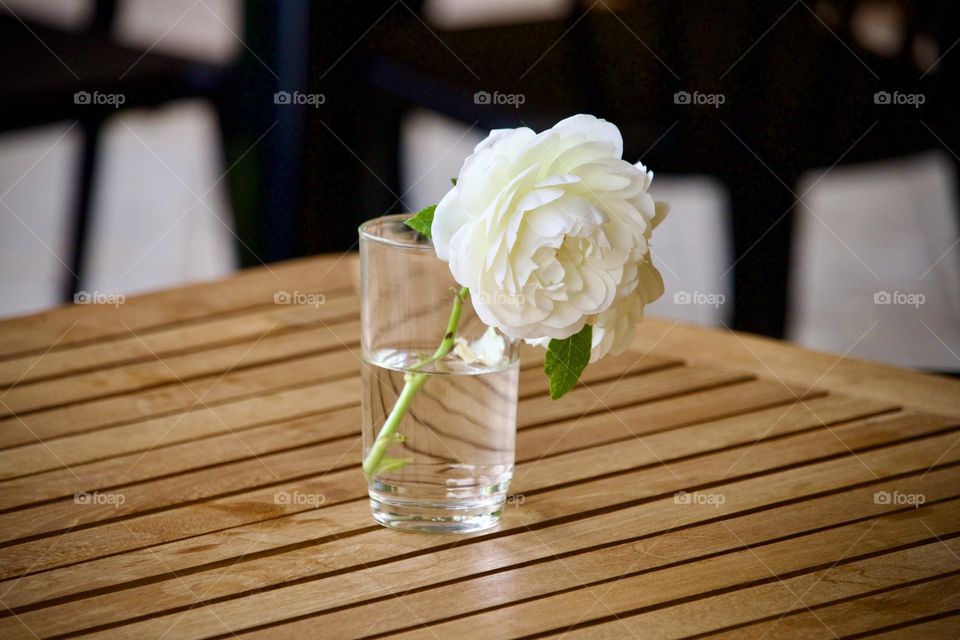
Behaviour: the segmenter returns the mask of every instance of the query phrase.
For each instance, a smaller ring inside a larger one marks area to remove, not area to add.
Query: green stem
[[[442,359],[451,351],[455,343],[455,336],[462,312],[464,302],[469,292],[464,286],[456,294],[444,337],[432,357],[418,362],[410,369],[418,373],[406,373],[404,386],[391,412],[382,427],[370,451],[363,462],[363,471],[369,481],[376,475],[386,451],[394,440],[396,431],[406,414],[413,399],[428,379],[428,374],[420,371],[423,367]]]

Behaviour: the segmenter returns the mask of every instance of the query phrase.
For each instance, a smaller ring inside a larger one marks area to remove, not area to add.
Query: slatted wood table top
[[[960,637],[960,382],[803,350],[774,341],[649,318],[630,352],[589,367],[581,385],[559,402],[550,401],[535,353],[522,366],[514,496],[498,528],[468,537],[399,533],[373,523],[359,462],[359,321],[354,258],[324,257],[246,271],[228,280],[127,299],[122,305],[77,305],[0,324],[0,638],[97,636],[123,638],[510,638],[514,637],[637,638]],[[323,295],[298,299],[319,304],[274,304],[277,292]],[[278,493],[322,496],[322,504],[277,500]]]

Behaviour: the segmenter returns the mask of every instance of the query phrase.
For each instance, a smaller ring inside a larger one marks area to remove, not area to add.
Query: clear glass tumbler
[[[445,263],[436,258],[431,242],[403,224],[406,215],[392,215],[369,221],[360,226],[362,351],[363,365],[362,431],[364,460],[368,462],[376,440],[400,398],[406,409],[395,428],[378,464],[367,469],[372,514],[379,523],[399,529],[434,532],[471,532],[494,526],[500,519],[514,465],[520,342],[487,328],[475,314],[468,294],[464,300],[456,332],[456,346],[442,358],[432,359],[446,335],[459,288]]]

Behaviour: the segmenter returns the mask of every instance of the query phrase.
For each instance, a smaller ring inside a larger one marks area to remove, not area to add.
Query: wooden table
[[[559,402],[549,401],[536,356],[527,359],[522,374],[515,494],[497,530],[468,537],[409,534],[382,529],[371,520],[359,463],[359,332],[355,261],[328,257],[251,270],[229,280],[133,298],[118,306],[81,305],[0,323],[0,596],[6,609],[0,625],[2,639],[88,634],[129,638],[351,638],[370,636],[441,638],[539,636],[670,638],[958,637],[960,627],[960,382],[810,352],[773,341],[648,319],[632,351],[589,368],[584,384]],[[316,305],[274,304],[277,292],[313,294]],[[323,506],[278,498],[297,494],[320,497]]]

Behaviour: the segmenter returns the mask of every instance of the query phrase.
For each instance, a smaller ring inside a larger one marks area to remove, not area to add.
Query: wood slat
[[[353,289],[355,261],[338,255],[294,261],[239,272],[226,283],[219,282],[198,284],[160,292],[130,297],[118,308],[99,305],[71,305],[36,314],[4,320],[0,325],[0,357],[11,358],[34,352],[41,353],[54,345],[60,347],[129,334],[129,329],[136,331],[199,320],[203,321],[219,315],[273,304],[273,295],[279,291],[332,294]]]
[[[10,478],[104,459],[186,440],[194,441],[200,438],[293,418],[297,416],[359,404],[359,380],[355,377],[325,383],[318,383],[212,406],[197,402],[193,411],[101,430],[92,433],[63,437],[0,452],[0,478]],[[701,368],[681,377],[668,370],[654,370],[639,389],[634,391],[636,401],[711,387],[743,377],[727,372],[716,373]],[[357,371],[359,363],[353,355],[339,351],[324,362],[336,376]],[[568,406],[571,412],[594,403],[586,398],[601,397],[612,383],[600,381],[593,383],[597,390],[585,387],[574,392],[578,394]],[[318,430],[327,437],[336,437],[359,432],[359,421],[350,432],[325,430],[321,421]],[[542,378],[542,372],[533,370],[525,372],[525,377]]]
[[[844,598],[856,597],[877,590],[943,575],[950,560],[960,548],[960,541],[955,538],[943,542],[935,540],[925,545],[853,562],[846,562],[794,577],[769,580],[764,584],[634,616],[625,616],[613,622],[568,633],[567,638],[621,638],[632,633],[644,633],[653,638],[683,637],[678,633],[689,635],[708,631],[729,624],[786,611],[798,611]],[[772,558],[761,549],[754,549],[753,553],[764,562],[759,571],[774,572],[789,562],[789,557]],[[866,534],[861,542],[873,543],[873,531]],[[618,585],[607,596],[617,597],[623,585]],[[833,557],[838,557],[844,549],[833,549]],[[954,575],[947,584],[953,584]],[[396,637],[412,637],[417,634]],[[854,550],[852,557],[859,555]]]
[[[150,362],[158,357],[165,358],[232,344],[254,342],[268,336],[296,329],[355,320],[359,300],[354,295],[340,295],[326,300],[319,306],[277,305],[205,321],[128,333],[112,339],[61,348],[38,354],[0,361],[0,388],[60,377],[77,372],[97,370],[140,361]]]
[[[859,598],[838,604],[818,607],[742,627],[711,636],[717,640],[732,640],[736,638],[769,638],[773,640],[788,640],[801,637],[811,639],[845,637],[855,634],[866,633],[885,626],[906,623],[918,619],[951,611],[960,608],[960,576],[955,575],[942,579],[936,579]],[[914,638],[936,636],[920,634],[914,627]]]
[[[475,572],[503,569],[522,562],[547,559],[621,541],[641,549],[659,540],[659,535],[680,536],[683,529],[702,520],[705,515],[669,500],[657,501],[645,509],[635,508],[533,531],[459,547],[428,538],[407,536],[398,539],[379,529],[352,538],[325,542],[323,547],[300,547],[279,555],[271,555],[238,563],[235,559],[199,576],[176,570],[178,585],[211,588],[206,597],[213,598],[272,583],[280,576],[288,580],[354,566],[369,573],[377,570],[361,564],[385,549],[398,556],[436,547],[438,555],[402,560],[390,571],[377,576],[380,591],[440,583],[451,578],[464,578]],[[712,530],[733,530],[742,541],[748,544],[903,509],[902,505],[876,504],[872,495],[879,490],[917,490],[921,486],[931,502],[957,496],[958,488],[951,473],[932,472],[926,480],[917,476],[785,506],[707,524],[682,536],[691,544],[674,548],[703,555],[730,550],[730,536],[709,535]],[[94,563],[99,566],[76,565],[45,573],[34,574],[16,582],[17,590],[7,589],[14,581],[4,582],[4,605],[17,609],[32,603],[86,593],[93,587],[106,586],[107,569],[124,570],[118,561],[131,558],[119,556]],[[172,592],[162,584],[140,588],[137,594],[160,610],[182,604],[190,594],[183,589]],[[355,601],[374,595],[364,592],[353,594],[347,589],[327,589],[327,603]],[[406,620],[405,616],[385,616],[382,628],[400,628]],[[179,545],[182,552],[195,553],[194,548],[215,545],[199,540]],[[239,582],[228,577],[212,586],[209,578],[225,572],[236,577],[235,568],[244,579]],[[168,557],[174,562],[183,556],[158,548],[153,561]],[[93,585],[80,581],[85,577],[97,579]],[[384,576],[395,576],[396,582],[383,582]],[[314,566],[319,558],[324,559],[321,567]],[[469,601],[459,605],[469,611]],[[256,540],[250,535],[246,540],[251,544]],[[658,554],[650,558],[670,559]],[[131,564],[128,570],[142,568]]]
[[[953,615],[935,620],[925,621],[900,628],[869,635],[875,640],[913,640],[917,638],[955,638],[960,637],[960,611],[955,611]]]
[[[232,600],[221,604],[230,611],[218,611],[212,616],[213,620],[226,614],[230,619],[248,619],[253,616],[261,617],[268,615],[268,611],[276,611],[278,616],[284,612],[292,615],[291,610],[292,604],[288,604],[286,609],[276,609],[274,598],[282,597],[284,601],[296,603],[297,612],[302,613],[318,606],[318,602],[323,602],[321,594],[330,592],[330,587],[323,584],[310,583],[278,590],[285,593],[279,595],[269,595],[280,593],[275,591],[253,596],[255,603],[247,603],[242,600]],[[370,577],[358,584],[341,575],[336,578],[336,584],[343,586],[347,593],[351,594],[360,589],[361,584],[370,584]],[[764,478],[764,487],[773,487],[776,492],[777,499],[781,499],[785,495],[792,495],[791,491],[783,491],[783,487],[778,485],[775,478],[768,476]],[[520,526],[529,526],[529,514],[522,513],[530,504],[538,499],[533,497],[522,509],[515,511],[510,511],[505,518],[508,522],[511,516],[516,517],[525,516]],[[557,508],[565,508],[571,501],[563,499],[563,494],[568,493],[571,489],[553,492],[552,507]],[[816,465],[809,471],[824,479],[842,477],[841,473],[822,473],[830,469],[817,468],[824,465]],[[212,615],[204,611],[194,610],[184,614],[184,618],[191,620],[196,616],[210,620]],[[882,468],[875,458],[875,454],[880,452],[864,454],[864,460],[869,460],[868,464]],[[799,473],[799,468],[786,473],[791,474],[803,484],[808,484],[805,480],[806,476]],[[394,574],[406,581],[412,580],[410,571],[399,571]],[[890,455],[895,453],[898,446],[881,451],[894,460],[903,456]],[[710,517],[702,514],[703,510],[708,510],[713,517],[718,513],[711,507],[700,509],[702,517]],[[854,460],[848,457],[834,462],[843,462],[847,464],[857,464]],[[724,492],[729,496],[740,496],[740,492],[728,490]],[[759,489],[742,492],[745,497],[757,493]],[[211,627],[204,627],[204,633],[217,633]],[[196,594],[192,588],[185,588],[184,594]],[[931,450],[940,443],[932,439],[930,443]],[[238,567],[233,567],[231,574],[236,581],[237,576],[236,571]],[[728,501],[737,503],[741,498],[736,497],[730,497]],[[201,579],[209,584],[214,579],[205,576]],[[610,481],[600,481],[593,484],[607,485]],[[324,532],[328,533],[336,524],[328,524],[329,529]],[[472,561],[476,563],[476,554],[471,554]],[[432,575],[428,571],[421,571],[424,576]],[[431,565],[435,564],[436,560],[429,558]],[[185,629],[179,628],[179,633],[185,633]],[[489,557],[499,557],[498,553]],[[754,450],[759,449],[762,445],[758,445]],[[512,536],[509,540],[513,540],[516,536]],[[856,468],[850,470],[856,473]],[[490,554],[483,554],[484,558]],[[908,443],[915,446],[917,443]],[[676,525],[667,525],[671,528]],[[179,578],[178,583],[183,582]],[[532,546],[527,543],[526,547]],[[863,468],[860,464],[856,466]],[[804,488],[809,490],[809,486]],[[325,511],[321,508],[320,512]],[[266,603],[263,598],[267,599]],[[688,504],[685,508],[689,508]]]
[[[266,395],[276,390],[358,374],[360,364],[354,354],[334,350],[316,355],[299,356],[274,363],[263,364],[174,382],[145,390],[131,392],[54,409],[40,410],[20,416],[0,419],[0,448],[37,442],[73,433],[88,432],[104,427],[127,423],[186,410],[205,405],[209,406],[254,395]],[[592,366],[584,374],[582,383],[613,379],[679,365],[679,361],[627,351],[623,356],[608,357]],[[521,371],[521,397],[547,392],[547,379],[538,371],[543,351],[532,348],[523,350],[523,354],[531,368]]]
[[[106,558],[89,567],[78,566],[66,568],[53,574],[35,574],[39,584],[38,593],[50,593],[55,586],[64,588],[70,581],[66,576],[76,574],[75,587],[109,586],[119,581],[131,581],[165,573],[170,570],[179,571],[201,564],[236,559],[240,553],[264,553],[283,545],[307,543],[316,539],[316,532],[304,524],[315,521],[311,512],[302,512],[266,525],[272,533],[284,532],[272,538],[257,536],[266,529],[258,524],[231,530],[227,536],[215,533],[181,544],[175,543],[135,555]],[[814,416],[809,410],[791,412],[785,417],[770,410],[738,418],[739,423],[746,425],[742,434],[736,432],[737,422],[722,420],[690,427],[681,433],[683,442],[695,443],[707,433],[728,434],[721,440],[706,444],[705,451],[712,444],[726,445],[753,441],[753,435],[774,421],[783,426],[778,436],[790,430],[803,431],[819,423],[820,418],[827,416],[835,421],[854,418],[862,412],[824,398],[810,405],[818,412]],[[582,475],[583,471],[571,465],[560,465],[556,475],[538,479],[530,470],[543,466],[541,462],[518,466],[516,488],[521,492],[532,492],[552,487],[558,482],[568,482]],[[313,568],[296,553],[286,558],[272,558],[281,576],[290,577],[308,575]],[[629,527],[636,526],[629,513],[643,514],[644,510],[638,507],[608,518],[618,519]],[[419,538],[430,547],[441,548],[449,543],[442,538]],[[360,554],[358,562],[372,561],[381,556]],[[18,590],[25,590],[33,581],[28,577],[20,581]],[[375,535],[387,542],[389,532],[378,530]],[[380,552],[383,548],[383,543],[369,545]],[[45,581],[51,575],[57,579],[55,585]],[[403,541],[414,541],[416,537],[404,536]],[[870,429],[873,423],[868,421],[862,425]],[[650,447],[659,448],[658,444],[651,440]],[[411,549],[405,545],[401,548],[405,552]]]
[[[799,391],[785,388],[778,383],[758,380],[692,393],[683,397],[683,403],[671,398],[636,407],[627,407],[539,427],[517,444],[517,459],[541,458],[594,446],[629,440],[665,424],[675,426],[693,423],[702,420],[738,415],[752,410],[781,405],[795,400]],[[804,397],[817,397],[813,394]]]
[[[53,533],[78,526],[173,506],[183,503],[276,484],[281,481],[308,478],[318,473],[359,467],[360,443],[358,438],[345,438],[274,454],[269,454],[194,472],[141,483],[113,491],[124,497],[123,504],[76,505],[71,490],[69,498],[51,504],[0,514],[0,542]],[[579,459],[582,464],[572,464],[572,456],[583,455],[578,451],[555,460],[542,460],[537,464],[522,467],[514,486],[520,491],[525,486],[548,486],[562,476],[568,482],[580,477],[590,478],[602,469],[605,474],[708,450],[699,438],[685,439],[661,433],[647,441],[633,440],[592,449]],[[887,425],[879,421],[870,425],[872,434],[884,429],[888,432],[897,432],[901,427],[915,434],[924,433],[923,429],[941,429],[945,423],[941,418],[926,419],[909,415]],[[311,420],[337,419],[335,430],[330,423],[323,429],[329,434],[341,432],[354,433],[359,422],[359,414],[341,411],[331,416],[315,416]],[[756,428],[747,435],[727,436],[727,444],[749,442],[764,434],[758,430],[772,431],[761,417],[759,421],[739,417],[739,431],[744,431],[743,422]],[[815,414],[802,405],[793,405],[806,409],[802,418],[807,428],[824,420],[820,413]],[[125,460],[119,467],[118,486],[139,463],[135,458],[132,463]],[[795,420],[783,420],[788,407],[776,420],[777,434],[786,433]],[[523,430],[518,435],[518,448],[526,450],[525,441],[532,432]],[[724,426],[722,422],[709,428],[687,429],[698,433],[718,430]],[[557,471],[567,465],[581,476]],[[854,409],[856,415],[870,412],[861,405]],[[73,490],[92,491],[92,487],[80,485]],[[232,434],[243,447],[243,434]],[[607,460],[622,460],[621,464],[609,464]],[[675,443],[689,443],[678,449]],[[525,462],[529,458],[518,457],[518,462]],[[101,482],[110,479],[99,476]]]
[[[749,380],[753,377],[717,369],[698,367],[676,367],[645,376],[641,384],[631,384],[621,379],[596,383],[577,387],[564,396],[563,402],[556,402],[544,393],[523,404],[518,412],[518,427],[554,423],[572,418],[578,419],[594,413],[608,413],[613,409],[626,407],[653,399],[660,400],[705,389],[709,389]],[[537,370],[537,380],[542,380],[544,376]]]
[[[693,534],[675,541],[667,535],[646,545],[629,545],[613,547],[513,571],[403,597],[391,610],[401,615],[380,612],[400,627],[425,626],[398,637],[457,637],[473,628],[492,628],[491,637],[509,638],[582,623],[586,621],[625,613],[618,605],[645,607],[771,578],[771,572],[832,563],[852,542],[858,545],[852,558],[896,545],[898,535],[905,540],[930,539],[930,534],[917,520],[898,520],[894,515],[746,550],[732,531],[716,530],[712,534],[726,539],[731,552],[664,569],[674,557],[690,560],[689,554],[701,541]],[[335,629],[330,636],[338,638],[361,637],[383,627],[377,617],[383,601],[307,623],[268,628],[251,636],[289,638],[321,628]],[[509,605],[543,590],[553,593],[520,605]],[[682,637],[691,630],[673,626],[663,637]],[[651,637],[651,631],[634,626],[631,630],[641,637]],[[456,613],[465,609],[490,611],[466,616]],[[948,516],[942,516],[933,526],[941,525]],[[622,627],[615,630],[630,637]],[[446,618],[451,622],[433,624]],[[683,548],[675,552],[674,543]]]
[[[228,345],[193,354],[178,355],[59,378],[49,381],[20,385],[7,390],[0,399],[0,415],[10,415],[74,403],[161,385],[180,382],[203,376],[246,368],[255,365],[281,361],[306,354],[347,347],[354,350],[352,356],[356,361],[359,338],[359,322],[351,321],[345,324],[330,325],[266,337],[258,342]]]
[[[655,355],[629,350],[618,356],[609,356],[593,364],[583,372],[578,387],[589,386],[593,383],[620,380],[629,376],[681,366],[681,361],[661,355]],[[531,348],[522,350],[523,363],[531,365],[529,369],[522,369],[518,394],[521,399],[546,393],[549,389],[549,380],[543,372],[543,361],[544,353],[542,348]]]
[[[205,438],[128,454],[0,482],[0,506],[9,509],[69,496],[78,491],[90,491],[121,487],[157,478],[210,467],[225,475],[230,470],[223,465],[246,461],[249,468],[264,467],[257,461],[275,453],[300,450],[306,456],[306,448],[328,442],[336,455],[334,459],[319,458],[308,461],[314,471],[332,468],[335,461],[357,441],[356,434],[360,419],[359,410],[354,407],[347,407]],[[351,464],[358,464],[359,454],[355,452],[356,458],[345,459]],[[341,438],[351,438],[350,442],[342,442]]]
[[[833,427],[830,434],[842,448],[842,434],[865,427],[871,434],[888,438],[940,429],[952,423],[943,419],[911,414],[882,415],[876,419],[858,420],[889,410],[886,406],[852,399],[829,397],[812,399],[809,403],[791,403],[747,414],[703,422],[695,422],[686,427],[663,429],[661,423],[638,421],[634,431],[637,437],[545,458],[538,456],[538,463],[517,467],[514,483],[519,492],[528,486],[549,486],[560,478],[568,482],[592,477],[600,472],[608,474],[660,463],[706,452],[755,443],[849,421],[857,422]],[[726,476],[734,475],[739,464],[735,462],[725,472]],[[689,424],[679,415],[681,422],[672,424]],[[820,452],[824,454],[836,447],[831,447]]]
[[[537,597],[579,588],[588,583],[616,579],[626,574],[636,574],[719,554],[743,551],[743,544],[757,544],[802,533],[812,528],[815,521],[820,526],[840,524],[847,518],[862,516],[870,498],[855,492],[777,510],[679,530],[669,522],[660,525],[670,528],[657,536],[623,542],[574,555],[566,553],[550,544],[543,562],[405,594],[410,585],[398,582],[393,594],[403,600],[384,612],[381,601],[366,597],[369,603],[290,623],[271,626],[253,634],[279,638],[303,637],[318,628],[330,629],[330,638],[348,638],[362,635],[388,633],[409,627],[412,620],[427,621],[462,616],[488,608],[507,606],[516,600]],[[844,514],[842,506],[825,520],[811,507],[835,508],[842,496],[846,505],[854,504],[854,512]],[[386,593],[385,585],[375,569],[371,568],[369,582],[376,580],[380,587],[379,594]],[[455,566],[434,579],[458,577]],[[548,544],[533,538],[534,547]]]
[[[284,420],[259,427],[245,428],[240,424],[231,424],[232,431],[227,434],[205,438],[202,447],[198,448],[194,441],[126,454],[95,462],[71,464],[69,469],[58,469],[0,482],[0,510],[69,495],[81,490],[88,491],[140,481],[160,476],[253,457],[359,433],[360,416],[355,408],[312,413],[304,418]],[[661,370],[673,365],[669,360],[632,354],[612,358],[609,365],[598,368],[584,376],[581,387],[610,378],[622,379],[622,370],[634,375]],[[343,358],[342,354],[326,354],[287,365],[287,369],[303,371],[305,378],[313,382],[321,379],[340,376],[339,366],[351,366],[356,361]],[[532,391],[524,398],[536,395],[533,391],[546,393],[545,378],[539,368],[521,370],[521,387]],[[268,379],[274,372],[272,368],[268,371],[258,371],[254,379]],[[277,381],[287,388],[291,378],[284,377]],[[263,417],[271,418],[265,410]]]
[[[96,635],[100,637],[471,637],[556,637],[953,637],[960,627],[960,382],[819,354],[765,339],[649,319],[641,326],[633,350],[589,366],[579,386],[558,403],[548,399],[540,349],[523,346],[514,494],[497,529],[461,537],[404,535],[373,523],[359,466],[359,356],[355,258],[331,256],[247,271],[230,280],[132,298],[118,308],[81,305],[0,323],[0,611],[0,638]],[[485,410],[465,388],[442,398],[422,397],[462,416]],[[273,304],[276,291],[322,292],[327,300],[316,308]],[[118,505],[75,503],[79,489],[123,496]],[[314,495],[323,506],[278,503],[278,491]],[[923,497],[922,506],[878,500],[878,492]],[[678,500],[679,491],[710,496],[705,504]]]
[[[355,377],[296,388],[270,395],[251,398],[232,403],[200,408],[190,412],[107,429],[90,434],[80,434],[0,452],[0,477],[8,478],[60,468],[181,442],[194,441],[206,437],[294,418],[305,414],[353,406],[360,391],[360,381]],[[328,438],[347,434],[331,431]]]
[[[882,364],[814,351],[764,337],[694,326],[652,318],[640,325],[633,347],[642,352],[666,353],[689,362],[723,367],[764,377],[776,377],[789,383],[802,386],[819,385],[834,392],[896,403],[947,416],[960,417],[960,380],[941,376],[930,375]]]
[[[770,574],[831,564],[846,557],[853,558],[901,546],[900,540],[923,541],[934,537],[918,519],[890,517],[850,525],[803,537],[746,549],[741,545],[733,552],[666,569],[622,578],[623,571],[632,567],[641,558],[654,555],[628,548],[621,554],[609,552],[568,557],[553,567],[572,574],[578,588],[519,604],[494,607],[485,612],[434,624],[444,617],[444,606],[451,600],[462,600],[456,586],[429,598],[388,597],[377,603],[390,602],[399,607],[419,601],[422,606],[407,611],[407,624],[418,628],[396,637],[468,637],[473,629],[483,628],[491,638],[510,638],[548,631],[606,615],[626,615],[634,609],[764,580],[778,581]],[[157,617],[104,631],[105,637],[128,638],[159,635],[174,627],[179,637],[193,638],[241,630],[245,626],[288,617],[317,606],[315,599],[302,600],[309,592],[313,598],[329,600],[317,585],[308,583]],[[916,561],[914,574],[905,576],[890,570],[887,580],[896,583],[943,573],[943,564],[960,546],[959,540],[947,540],[948,548],[938,541],[922,546],[923,552],[904,553],[904,557]],[[508,590],[516,600],[524,591],[511,591],[513,574],[500,572],[485,580],[487,588],[463,594],[495,600],[499,590]],[[931,506],[930,525],[935,533],[960,513],[954,503],[951,508]],[[342,637],[364,636],[371,625],[370,611],[362,611]],[[371,574],[366,580],[350,583],[352,593],[384,593]],[[47,620],[63,620],[61,616],[36,616],[26,613],[23,620],[41,625]],[[842,552],[854,544],[858,548],[845,557]],[[739,544],[734,534],[728,534],[730,545]],[[838,577],[843,575],[841,564],[833,568]],[[863,581],[855,581],[850,587],[863,587]],[[589,586],[600,579],[604,586]]]
[[[296,448],[354,434],[361,418],[356,408],[347,408],[230,433],[205,439],[203,447],[197,447],[193,441],[121,456],[30,476],[0,482],[0,504],[6,509],[60,497],[71,496],[77,491],[101,490],[218,464],[246,460],[255,467],[262,466],[254,457]],[[805,404],[789,404],[705,424],[694,424],[675,435],[686,444],[700,444],[702,450],[709,449],[707,445],[730,446],[765,436],[773,436],[813,427],[890,411],[894,407],[853,399],[829,396],[813,399]],[[673,437],[665,434],[655,439],[645,438],[643,442],[614,443],[583,452],[585,456],[583,468],[588,471],[610,463],[614,458],[607,452],[616,450],[633,451],[640,447],[642,456],[658,448],[657,441],[670,441]],[[660,420],[638,420],[637,434],[648,434],[679,427],[683,422],[669,421],[670,415],[660,414]],[[526,471],[518,471],[513,486],[534,469],[552,470],[554,464],[540,464]],[[632,456],[619,457],[620,465],[605,467],[611,472],[633,464]],[[310,459],[314,470],[329,470],[323,461]],[[722,415],[725,408],[716,403],[710,406],[716,415]],[[697,416],[701,420],[710,420],[710,414],[704,411]],[[357,465],[359,459],[347,458],[345,463]],[[562,458],[562,462],[573,459],[572,454]],[[316,428],[322,420],[323,430]],[[346,450],[350,443],[340,445]],[[735,429],[725,428],[728,423]]]
[[[94,442],[87,438],[76,438],[77,442],[63,444],[66,438],[36,450],[38,457],[50,463],[68,458],[67,464],[87,456],[103,458],[108,447],[140,449],[185,439],[194,440],[199,432],[212,433],[226,433],[243,425],[242,420],[263,420],[265,400],[271,400],[274,412],[302,411],[304,399],[329,403],[331,398],[355,398],[359,392],[357,388],[335,391],[332,384],[355,385],[357,380],[345,380],[329,384],[323,389],[330,393],[326,397],[317,389],[309,388],[258,399],[254,402],[213,408],[212,410],[231,409],[231,413],[224,416],[215,414],[220,420],[211,420],[208,414],[192,415],[188,418],[163,420],[152,426],[148,431],[143,423],[135,428],[122,427],[119,433],[109,433],[109,439],[103,439],[104,432],[98,433],[98,441]],[[608,416],[602,416],[588,424],[581,421],[584,430],[578,438],[561,437],[555,449],[556,453],[594,444],[613,441],[624,438],[623,421],[611,421]],[[240,519],[231,522],[240,524],[278,515],[291,510],[268,503],[274,492],[266,488],[250,494],[242,494],[225,500],[238,506],[253,502],[256,506],[254,510],[233,509],[232,515]],[[527,438],[538,442],[544,438],[543,429],[533,429],[529,437],[523,429],[518,437],[518,461],[523,459]],[[337,493],[339,501],[359,498],[366,494],[360,483],[351,482],[349,491]],[[306,478],[299,483],[299,490],[305,493],[324,493],[313,480]],[[792,396],[780,386],[773,383],[762,383],[775,393],[782,403]],[[361,478],[353,471],[331,473],[320,484],[350,476]],[[16,512],[10,519],[32,526],[21,512]],[[685,383],[679,379],[669,391],[671,395]],[[228,521],[222,512],[225,505],[218,511],[217,523]],[[60,507],[76,513],[75,506],[68,502]],[[763,400],[763,394],[756,393],[745,396],[758,400]],[[563,427],[570,434],[575,421],[568,426],[556,425],[549,428]],[[209,512],[204,505],[184,508]],[[344,432],[352,431],[357,427],[340,424]],[[326,429],[331,437],[348,434]],[[19,460],[20,470],[30,460]],[[648,374],[655,377],[671,370]],[[59,445],[60,451],[51,450],[53,444]],[[724,395],[717,399],[725,406]],[[121,535],[129,545],[128,535]],[[162,512],[152,517],[162,518]],[[318,408],[332,408],[321,404]],[[152,540],[151,545],[161,541]],[[753,386],[761,383],[746,383]],[[0,452],[0,459],[5,452]]]
[[[0,442],[3,448],[45,441],[71,434],[87,433],[106,427],[128,424],[151,418],[186,412],[199,407],[216,405],[235,400],[273,393],[280,390],[356,374],[359,370],[358,360],[340,351],[332,351],[320,354],[293,358],[280,362],[181,381],[148,389],[48,410],[40,410],[23,416],[0,419]]]

